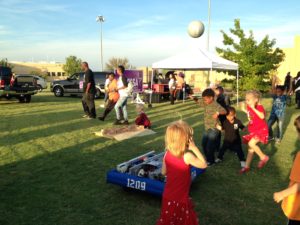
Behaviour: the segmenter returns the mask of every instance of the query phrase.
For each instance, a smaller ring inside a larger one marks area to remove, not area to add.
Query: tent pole
[[[184,83],[183,86],[184,84],[183,89],[183,104],[185,101],[185,81]],[[183,70],[184,74],[183,72],[185,78],[185,70]]]
[[[148,104],[148,108],[152,108],[152,95],[153,89],[152,91],[153,82],[153,78],[154,70],[152,67],[151,79],[150,90],[150,92],[151,90]]]
[[[210,79],[212,76],[212,66],[211,64],[211,68],[209,72],[209,77],[210,85],[211,87],[211,83]],[[214,82],[213,84],[215,85]]]
[[[237,93],[237,108],[239,104],[239,71],[237,68],[237,91],[236,89]]]

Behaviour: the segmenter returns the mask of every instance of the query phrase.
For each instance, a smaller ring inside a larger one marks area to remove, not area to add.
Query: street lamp
[[[208,22],[207,37],[207,49],[209,52],[209,46],[210,32],[211,15],[211,0],[208,0]]]
[[[103,55],[102,40],[102,23],[105,21],[104,16],[101,15],[96,17],[96,22],[100,22],[101,28],[100,32],[101,46],[101,71],[103,71]]]

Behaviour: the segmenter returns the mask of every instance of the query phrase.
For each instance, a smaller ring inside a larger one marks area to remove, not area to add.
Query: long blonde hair
[[[193,134],[193,129],[185,122],[181,120],[173,123],[168,126],[166,131],[165,138],[165,144],[166,150],[169,150],[174,156],[179,157],[183,156],[183,155],[186,149],[187,150],[189,144],[189,140],[192,138]]]

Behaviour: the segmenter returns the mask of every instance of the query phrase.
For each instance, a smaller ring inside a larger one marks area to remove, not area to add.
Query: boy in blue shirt
[[[278,131],[276,136],[275,139],[276,143],[280,143],[283,136],[283,124],[285,116],[286,105],[287,101],[287,96],[284,92],[285,88],[281,85],[277,85],[275,89],[273,86],[273,96],[272,94],[273,100],[272,108],[268,122],[269,136],[269,140],[274,140],[272,127],[275,122],[277,122],[277,127]]]

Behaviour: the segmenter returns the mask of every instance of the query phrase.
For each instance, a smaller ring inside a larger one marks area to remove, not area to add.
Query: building
[[[8,62],[13,66],[12,71],[16,74],[35,74],[33,73],[40,74],[45,74],[45,75],[49,81],[56,79],[65,79],[66,77],[65,71],[63,69],[63,63],[53,62],[24,62],[10,61],[12,62]]]
[[[277,70],[279,79],[280,79],[281,83],[283,83],[286,75],[288,71],[289,72],[291,73],[292,77],[295,77],[298,72],[299,70],[300,72],[300,36],[298,35],[296,35],[294,41],[294,46],[291,48],[283,48],[282,50],[284,51],[285,55],[285,59]]]

